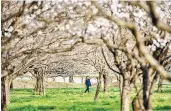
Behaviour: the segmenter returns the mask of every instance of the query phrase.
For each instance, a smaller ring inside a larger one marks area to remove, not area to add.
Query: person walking
[[[91,77],[87,76],[85,82],[86,87],[85,94],[88,90],[88,93],[90,91],[91,81],[90,83],[90,78]]]

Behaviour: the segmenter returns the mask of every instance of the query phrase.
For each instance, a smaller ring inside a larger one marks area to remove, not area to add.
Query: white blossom
[[[26,0],[26,4],[31,3],[33,1],[29,0]]]
[[[171,50],[171,45],[169,45],[169,49]]]
[[[70,10],[73,10],[73,7],[71,6],[67,8]]]
[[[145,13],[141,10],[139,10],[138,15],[139,17],[143,17]]]
[[[71,27],[67,24],[65,27],[67,30]]]
[[[71,0],[71,3],[76,3],[78,1],[76,0]]]
[[[94,35],[97,31],[97,29],[93,24],[89,24],[87,29],[87,33],[90,34]]]
[[[140,21],[140,26],[144,27],[143,26],[145,25],[143,21]]]
[[[136,17],[140,16],[139,15],[138,13],[134,12],[133,11],[133,15]]]
[[[10,32],[14,31],[13,30],[13,27],[11,25],[8,30]]]
[[[54,11],[53,16],[57,16],[57,13],[55,12]]]
[[[18,29],[19,30],[15,30],[18,32],[18,35],[22,35],[24,33],[22,31]]]
[[[86,6],[87,7],[91,5],[91,3],[89,2],[84,2],[84,3]]]
[[[153,40],[153,44],[157,46],[158,47],[159,47],[159,43],[155,40]]]
[[[64,0],[65,3],[70,2],[68,0]]]
[[[105,36],[108,38],[110,38],[110,33],[107,33]]]
[[[36,12],[37,16],[38,15],[41,13],[41,9],[38,9]]]
[[[108,40],[108,38],[106,36],[102,39],[107,40]]]
[[[41,1],[38,1],[38,5],[42,4],[41,3]]]
[[[59,4],[57,5],[58,9],[61,9],[63,7]]]
[[[93,15],[94,15],[98,13],[98,9],[94,6],[92,6]]]
[[[151,49],[152,45],[150,45],[146,48]]]
[[[30,18],[31,19],[33,19],[37,16],[34,14],[32,14]]]
[[[47,4],[45,4],[42,10],[42,11],[46,11],[49,7],[49,5]]]
[[[119,28],[118,27],[117,25],[113,25],[115,26],[113,27],[115,30]]]
[[[154,27],[151,29],[155,32],[157,32],[157,28],[155,27]]]
[[[118,4],[117,6],[118,8],[122,8],[124,6],[122,4]]]
[[[8,34],[9,33],[5,32],[4,35],[7,36]]]
[[[103,26],[109,27],[109,25],[110,25],[108,20],[105,19],[100,17],[101,18],[97,18],[97,20],[95,22],[98,27]]]
[[[159,43],[163,41],[159,36],[155,37],[157,38],[157,40]]]
[[[166,45],[166,43],[165,42],[161,42],[163,43],[159,43],[161,44],[161,48],[165,47]]]
[[[45,17],[46,16],[48,19],[50,17],[50,13],[46,13]]]
[[[65,27],[63,26],[59,26],[59,30],[62,31],[66,30],[65,29]]]
[[[54,13],[54,9],[53,8],[49,11],[52,13]]]
[[[72,44],[76,41],[73,40],[68,41],[69,44]]]
[[[23,11],[26,13],[30,12],[29,11],[27,8]]]
[[[151,48],[152,51],[156,51],[156,46],[154,45],[152,45]]]
[[[32,27],[36,27],[36,24],[33,22],[32,21],[29,25]]]
[[[117,8],[118,0],[113,0],[112,3],[111,8],[113,13],[116,13],[117,12]]]
[[[169,33],[166,33],[165,39],[169,42],[171,41],[171,37],[170,37]]]
[[[120,13],[118,17],[123,18],[128,18],[129,16],[129,14],[127,13],[122,13],[124,12]]]
[[[42,35],[42,31],[40,31],[42,30],[38,31],[37,35],[38,33],[38,35]]]
[[[25,16],[26,19],[30,19],[30,16],[28,15]]]
[[[71,19],[69,22],[70,25],[73,25],[73,21]]]
[[[155,45],[158,47],[160,47],[160,44],[157,42]]]
[[[10,36],[11,38],[11,33],[5,32],[4,35],[9,38]]]
[[[132,13],[133,10],[133,7],[132,6],[128,6],[128,11],[129,9]]]
[[[38,9],[38,7],[36,5],[32,8],[37,9]]]
[[[81,6],[82,6],[82,2],[79,2],[78,5]]]
[[[59,2],[63,2],[63,0],[56,0]]]
[[[81,36],[81,34],[82,36],[81,31],[78,31],[76,32],[78,36]]]

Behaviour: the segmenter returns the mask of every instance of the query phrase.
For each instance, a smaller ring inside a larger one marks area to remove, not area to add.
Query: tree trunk
[[[108,78],[107,74],[103,74],[104,87],[104,92],[107,92],[108,90]]]
[[[141,88],[140,90],[134,98],[132,102],[132,107],[133,111],[144,111],[143,102],[143,91]]]
[[[143,70],[143,103],[144,109],[148,111],[149,109],[149,100],[148,102],[149,94],[149,76],[148,69],[146,66]]]
[[[43,86],[43,95],[46,95],[45,89],[46,87],[45,88],[46,84],[46,78],[44,74],[43,75],[43,82],[42,80],[43,84],[42,82]]]
[[[104,82],[103,75],[102,73],[101,81],[101,85],[100,85],[103,90],[104,87]]]
[[[2,111],[6,111],[7,110],[6,107],[10,102],[9,98],[10,100],[10,80],[9,76],[7,76],[2,78],[1,79],[1,109]]]
[[[97,86],[95,95],[94,100],[95,102],[98,98],[98,97],[100,90],[101,85],[102,73],[100,71],[99,76],[97,80]]]
[[[34,72],[36,76],[35,75],[36,79],[35,92],[40,95],[45,95],[45,77],[44,70],[41,68],[37,69],[36,67],[34,70]]]
[[[52,77],[53,82],[55,82],[55,77]]]
[[[152,98],[151,100],[152,96],[154,80],[152,80],[152,76],[150,75],[155,75],[152,73],[154,73],[152,68],[150,68],[144,67],[143,70],[143,104],[145,111],[152,111]],[[155,77],[157,77],[156,75]]]
[[[73,75],[70,75],[69,78],[69,82],[72,83],[74,82]]]
[[[6,107],[7,105],[6,100],[7,102],[6,98],[7,94],[6,96],[6,92],[5,88],[6,90],[5,83],[5,77],[1,78],[1,110],[3,111],[7,111],[7,108]]]
[[[81,83],[84,84],[84,81],[82,76],[81,79]]]
[[[65,77],[63,77],[64,82],[66,82],[65,79]]]
[[[119,86],[120,92],[120,96],[122,96],[122,90],[123,86],[122,88],[123,84],[123,78],[120,74],[119,77]]]
[[[162,92],[162,86],[163,80],[161,76],[159,76],[158,89],[157,90],[158,92]]]
[[[123,82],[122,94],[121,99],[121,111],[130,111],[130,83],[128,82],[130,82],[128,78],[126,79],[124,79]]]
[[[10,84],[10,89],[13,89],[13,79]]]
[[[150,79],[151,81],[150,82],[149,95],[148,102],[149,100],[149,109],[146,111],[152,111],[152,100],[154,87],[158,77],[158,74],[155,72],[156,73],[152,72],[154,76],[155,77],[151,77]]]
[[[36,77],[36,81],[35,90],[39,95],[42,95],[43,93],[43,96],[45,91],[43,90],[45,90],[44,85],[44,78],[42,77]]]
[[[9,76],[6,76],[5,79],[5,88],[6,92],[5,90],[6,94],[6,100],[7,106],[10,102],[10,87],[11,81]]]

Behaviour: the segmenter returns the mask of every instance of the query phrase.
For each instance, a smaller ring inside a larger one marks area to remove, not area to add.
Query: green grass
[[[91,88],[91,93],[83,93],[85,89],[81,88],[59,88],[57,89],[46,89],[46,96],[36,95],[35,94],[33,90],[34,89],[15,89],[11,90],[10,104],[8,107],[8,111],[119,111],[120,109],[120,98],[119,89],[117,88],[110,88],[109,92],[105,93],[101,92],[99,96],[99,98],[97,102],[93,102],[93,100],[95,92],[95,88]],[[168,86],[164,87],[163,92],[161,93],[154,92],[153,101],[153,110],[156,111],[171,111],[171,101],[170,103],[171,97],[171,86]],[[132,97],[130,98],[133,98],[133,94]]]

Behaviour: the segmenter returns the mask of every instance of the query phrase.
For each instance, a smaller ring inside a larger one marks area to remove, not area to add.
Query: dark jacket
[[[91,85],[90,79],[86,79],[85,83],[87,87],[88,86],[92,86]]]

